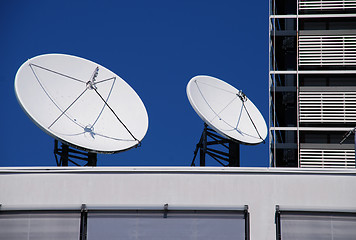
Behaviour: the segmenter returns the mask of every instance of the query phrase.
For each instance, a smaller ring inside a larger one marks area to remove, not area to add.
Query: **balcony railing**
[[[332,65],[337,66],[356,65],[356,35],[338,36],[340,35],[326,36],[299,36],[298,44],[299,52],[299,66],[311,65],[320,66]]]
[[[323,10],[341,10],[356,9],[356,0],[299,0],[299,10],[303,11],[304,10],[314,10],[312,11],[318,10],[322,11]]]

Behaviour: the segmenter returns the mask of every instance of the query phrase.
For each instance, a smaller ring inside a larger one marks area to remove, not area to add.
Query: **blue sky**
[[[126,81],[138,93],[145,105],[149,116],[149,127],[141,147],[117,154],[98,154],[98,166],[189,166],[193,157],[193,152],[203,129],[203,122],[190,105],[186,95],[186,85],[191,78],[197,75],[210,75],[221,79],[242,90],[259,108],[268,125],[268,1],[242,1],[230,0],[212,1],[208,0],[116,1],[17,1],[0,2],[0,61],[1,105],[2,111],[0,122],[2,128],[0,142],[0,166],[55,166],[53,151],[54,140],[36,126],[22,110],[16,99],[13,86],[16,72],[23,62],[35,56],[48,53],[64,53],[86,58],[110,69]],[[266,143],[255,146],[241,146],[241,166],[268,166],[268,135]],[[208,165],[218,165],[212,162]]]

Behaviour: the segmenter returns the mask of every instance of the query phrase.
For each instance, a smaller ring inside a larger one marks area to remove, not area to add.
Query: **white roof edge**
[[[204,173],[211,173],[242,174],[246,173],[259,174],[349,174],[356,175],[356,169],[339,169],[307,168],[278,168],[256,167],[156,167],[143,167],[138,167],[0,167],[0,174],[14,173],[19,174],[29,174],[33,173],[40,174],[47,174],[54,173],[58,174],[73,173],[125,173],[129,172],[134,173],[159,173],[163,174],[168,173],[197,173],[195,174]]]
[[[16,205],[12,205],[6,204],[0,206],[0,211],[6,211],[29,210],[59,210],[80,211],[83,207],[87,210],[91,211],[104,210],[140,210],[165,210],[165,204],[151,204],[135,205],[121,204],[117,205],[113,204],[59,204],[46,204]],[[248,205],[228,205],[206,204],[192,205],[184,204],[186,205],[178,204],[167,204],[167,209],[170,210],[205,210],[228,211],[239,211],[248,210]]]

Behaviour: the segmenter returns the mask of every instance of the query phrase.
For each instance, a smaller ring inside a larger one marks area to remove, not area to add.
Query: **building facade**
[[[132,239],[149,240],[153,239],[220,240],[272,240],[277,239],[286,240],[305,239],[303,240],[328,239],[350,240],[356,237],[356,192],[355,169],[321,169],[281,168],[165,167],[31,167],[29,168],[0,168],[0,240],[31,240],[54,239],[63,240]]]
[[[341,144],[344,134],[356,127],[356,0],[270,0],[270,56],[269,81],[270,103],[270,160],[271,166],[286,167],[322,167],[355,168],[354,134],[353,133]]]

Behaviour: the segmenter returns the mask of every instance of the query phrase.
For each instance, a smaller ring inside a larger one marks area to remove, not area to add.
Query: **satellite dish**
[[[187,95],[190,103],[196,112],[207,125],[223,136],[234,140],[241,144],[254,145],[263,142],[267,135],[267,127],[262,115],[256,107],[243,93],[227,83],[214,77],[206,76],[196,76],[191,79],[187,85]]]
[[[76,148],[95,153],[113,153],[123,151],[139,145],[148,130],[148,116],[144,104],[134,90],[121,78],[106,68],[94,62],[75,56],[60,54],[46,54],[29,59],[19,68],[15,80],[15,90],[17,98],[21,106],[34,123],[38,125],[44,132],[64,143]]]

